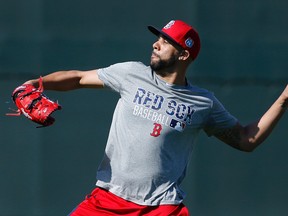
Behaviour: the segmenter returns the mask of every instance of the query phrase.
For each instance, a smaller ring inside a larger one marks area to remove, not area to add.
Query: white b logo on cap
[[[168,29],[172,27],[174,25],[175,21],[173,20],[172,19],[169,23],[164,26],[164,29]]]

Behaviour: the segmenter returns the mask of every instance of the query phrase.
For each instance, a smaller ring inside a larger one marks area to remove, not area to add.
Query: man
[[[186,168],[193,146],[194,141],[199,131],[203,129],[209,136],[214,136],[231,146],[240,150],[250,152],[266,139],[287,108],[288,90],[287,86],[280,96],[260,119],[246,126],[242,126],[222,105],[210,91],[193,86],[186,78],[187,67],[196,59],[200,49],[200,41],[197,31],[186,23],[179,20],[171,20],[162,30],[149,26],[149,30],[159,37],[153,45],[150,66],[146,66],[139,62],[130,62],[120,63],[101,69],[86,71],[63,71],[55,72],[43,77],[43,82],[45,89],[63,91],[81,88],[99,88],[108,87],[116,91],[121,96],[115,109],[103,160],[98,169],[96,188],[70,215],[74,216],[107,215],[147,215],[182,216],[189,215],[188,211],[183,202],[185,194],[180,188],[180,184],[185,176]],[[38,79],[25,82],[37,86]]]

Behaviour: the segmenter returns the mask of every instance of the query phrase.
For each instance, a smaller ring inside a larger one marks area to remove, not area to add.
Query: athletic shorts
[[[176,205],[145,206],[139,205],[132,202],[127,201],[117,196],[106,190],[100,188],[96,188],[90,195],[86,196],[85,200],[76,207],[68,216],[112,216],[157,216],[189,216],[188,210],[184,204]]]

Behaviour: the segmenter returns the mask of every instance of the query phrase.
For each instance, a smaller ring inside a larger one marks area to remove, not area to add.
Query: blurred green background
[[[67,215],[94,187],[97,167],[102,158],[113,110],[118,98],[116,94],[108,90],[82,90],[67,92],[45,92],[49,97],[59,101],[64,109],[55,113],[56,121],[52,127],[36,129],[36,125],[23,117],[18,118],[5,116],[9,109],[15,107],[10,98],[11,92],[26,80],[55,71],[74,69],[87,70],[106,66],[117,62],[135,60],[148,64],[155,36],[147,31],[146,25],[163,26],[172,19],[183,19],[198,29],[202,42],[202,47],[199,57],[189,69],[188,77],[193,84],[212,90],[231,113],[235,115],[242,123],[246,124],[259,118],[279,95],[287,83],[288,57],[288,0],[220,0],[216,1],[184,0],[172,1],[168,0],[146,1],[129,0],[115,1],[79,0],[0,0],[0,109],[1,113],[0,118],[0,216],[56,216]],[[203,132],[200,136],[192,156],[186,179],[182,185],[187,194],[185,203],[189,208],[192,216],[288,216],[288,171],[287,114],[282,119],[266,142],[252,153],[245,153],[235,150],[213,138],[208,138]]]

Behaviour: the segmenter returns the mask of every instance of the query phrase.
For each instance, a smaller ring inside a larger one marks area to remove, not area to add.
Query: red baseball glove
[[[15,104],[19,109],[14,113],[6,114],[12,116],[19,116],[22,114],[30,120],[39,124],[43,127],[48,126],[53,124],[55,120],[51,115],[54,111],[62,109],[58,103],[51,100],[46,96],[43,93],[44,90],[42,82],[42,77],[39,77],[39,88],[35,88],[32,84],[24,84],[18,87],[14,90],[12,94],[12,98]]]

